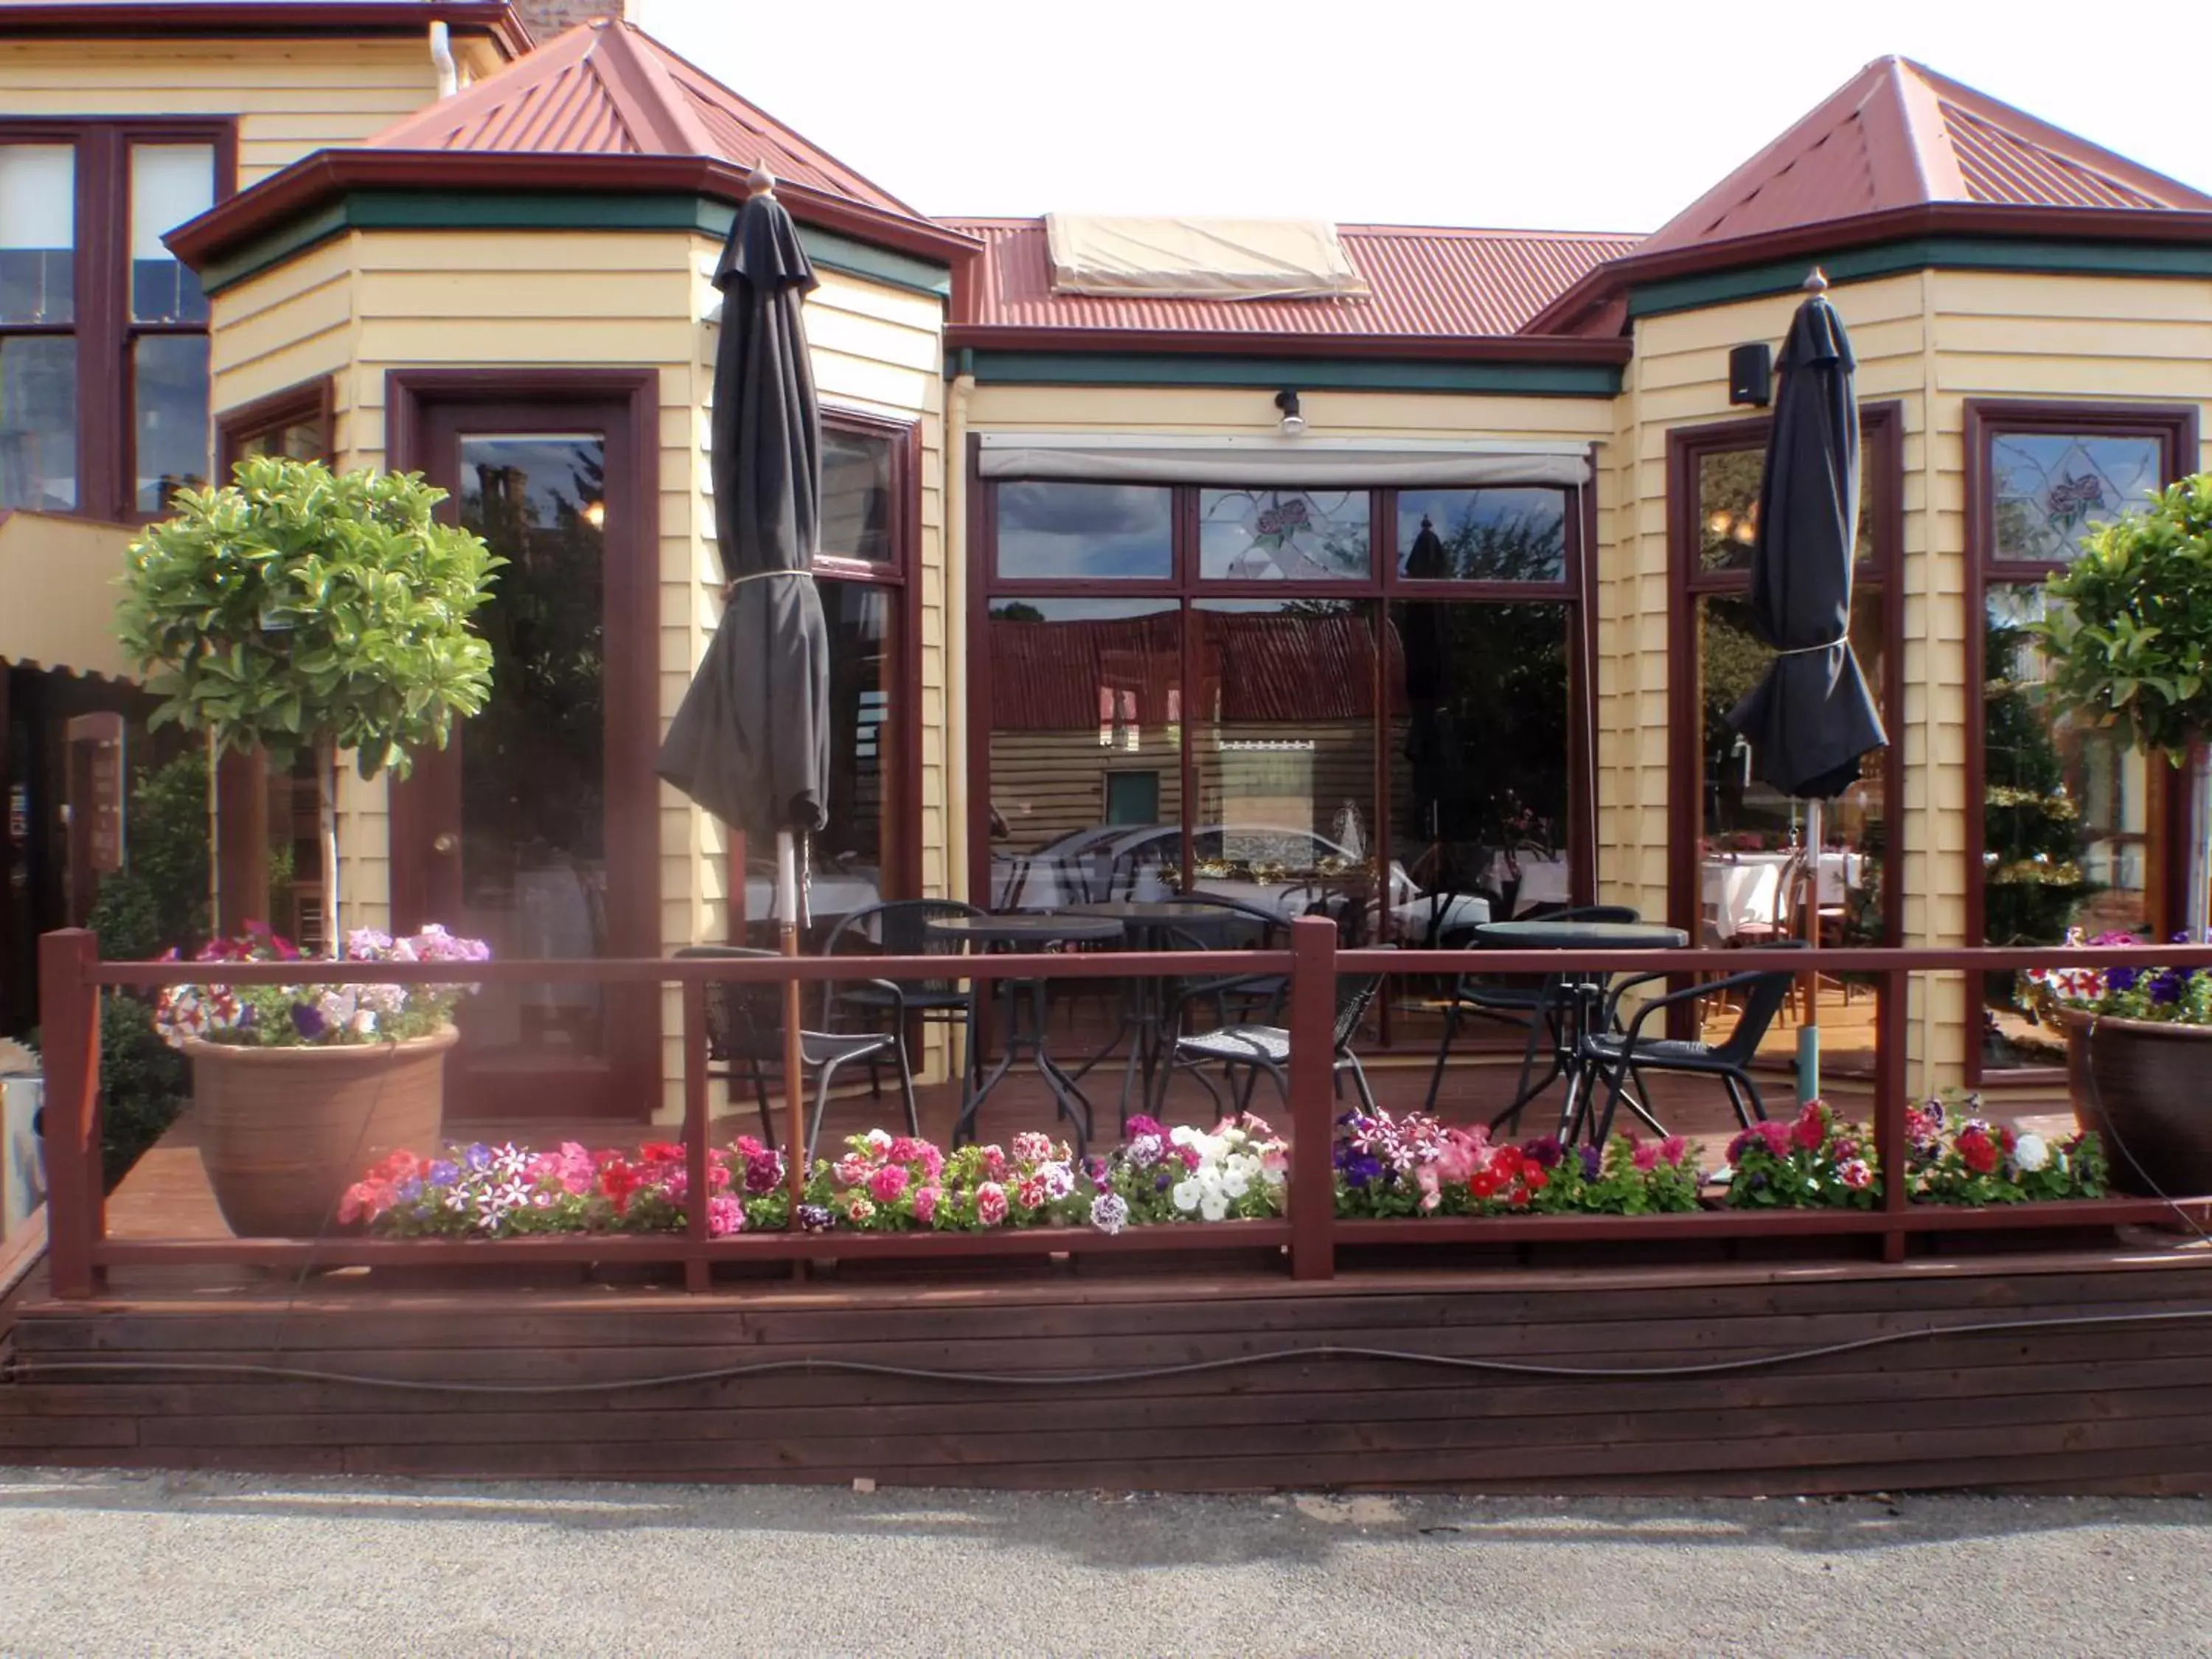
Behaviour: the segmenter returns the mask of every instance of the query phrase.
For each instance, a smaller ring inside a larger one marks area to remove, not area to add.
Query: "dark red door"
[[[641,957],[659,955],[653,696],[656,646],[651,465],[627,403],[533,397],[529,402],[425,398],[409,426],[420,453],[398,458],[451,494],[442,511],[481,536],[507,562],[477,624],[494,648],[493,690],[487,710],[461,727],[448,750],[417,756],[413,775],[392,791],[393,921],[403,930],[432,922],[489,942],[495,959]],[[646,1116],[658,1103],[658,988],[550,982],[486,988],[465,1005],[448,1088],[449,1118]]]

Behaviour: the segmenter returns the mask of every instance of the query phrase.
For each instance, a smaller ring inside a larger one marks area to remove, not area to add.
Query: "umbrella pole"
[[[805,1091],[801,1039],[801,988],[796,977],[784,981],[783,1065],[785,1101],[787,1115],[787,1148],[791,1227],[799,1227],[798,1212],[805,1185]],[[797,919],[796,860],[793,834],[787,829],[778,831],[776,911],[781,954],[794,959],[800,954]]]
[[[1820,1039],[1818,1021],[1818,969],[1816,964],[1801,981],[1806,1007],[1797,1036],[1797,1096],[1801,1104],[1819,1097],[1820,1091]],[[1805,936],[1808,953],[1817,953],[1820,943],[1820,892],[1823,832],[1823,804],[1816,799],[1807,803],[1806,836],[1809,876],[1805,890]]]

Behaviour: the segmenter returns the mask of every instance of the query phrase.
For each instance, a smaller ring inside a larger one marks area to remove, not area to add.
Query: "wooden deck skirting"
[[[961,1285],[885,1282],[763,1285],[690,1296],[641,1287],[389,1291],[360,1281],[145,1294],[89,1305],[33,1297],[19,1307],[0,1400],[0,1457],[37,1463],[451,1476],[548,1476],[1203,1491],[1333,1487],[1734,1494],[1949,1488],[2153,1492],[2212,1490],[2212,1251],[2104,1249],[1989,1259],[1844,1264],[1351,1273],[1323,1284],[1191,1273]],[[1455,1368],[1387,1355],[1474,1362]]]

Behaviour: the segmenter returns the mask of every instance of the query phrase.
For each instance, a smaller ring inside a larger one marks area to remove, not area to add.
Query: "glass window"
[[[1162,487],[1027,481],[1000,483],[997,490],[998,570],[1000,576],[1043,579],[1072,578],[1165,579],[1173,574],[1172,490]]]
[[[328,447],[324,424],[319,418],[292,421],[253,433],[238,440],[235,453],[240,459],[272,455],[301,461],[327,459]]]
[[[1697,509],[1699,544],[1699,568],[1707,572],[1749,569],[1753,551],[1765,455],[1763,446],[1737,449],[1703,451],[1697,457]],[[1863,452],[1856,557],[1862,563],[1873,558],[1872,470]]]
[[[0,144],[0,325],[66,325],[74,319],[74,248],[76,239],[76,171],[74,146],[65,144]]]
[[[1206,580],[1309,580],[1364,579],[1370,573],[1370,495],[1365,490],[1200,490],[1200,574]]]
[[[1570,721],[1567,607],[1559,604],[1466,604],[1419,600],[1392,604],[1386,672],[1391,689],[1389,769],[1393,854],[1404,863],[1410,890],[1392,907],[1396,933],[1411,944],[1459,944],[1484,914],[1468,901],[1480,897],[1497,919],[1571,899],[1568,859]]]
[[[821,933],[842,917],[890,896],[894,842],[886,836],[886,817],[894,780],[899,730],[895,719],[899,589],[857,581],[823,580],[819,585],[830,637],[830,769],[827,823],[811,840],[811,914]],[[773,848],[749,848],[747,915],[756,919],[773,915]]]
[[[987,625],[990,694],[990,907],[995,909],[1038,909],[1093,900],[1164,896],[1164,874],[1181,871],[1182,768],[1181,609],[1175,601],[1042,599],[993,600]],[[1141,800],[1138,786],[1114,781],[1133,773],[1150,774],[1154,785]],[[1136,822],[1123,815],[1141,806],[1149,813]]]
[[[893,544],[894,441],[889,434],[860,433],[825,425],[823,431],[823,486],[821,551],[827,555],[884,564],[895,563],[898,554]]]
[[[2087,532],[2146,503],[2163,485],[2164,444],[2149,435],[2111,436],[2056,432],[1996,433],[1990,441],[1992,543],[1991,556],[1999,561],[2060,562],[2070,561]]]
[[[1317,910],[1333,916],[1352,942],[1374,938],[1383,899],[1377,877],[1382,851],[1376,821],[1376,647],[1374,605],[1352,600],[1200,600],[1197,713],[1192,743],[1198,793],[1194,849],[1195,888],[1297,915]],[[1402,902],[1407,878],[1394,866],[1391,899]]]
[[[488,940],[499,958],[588,957],[603,953],[606,942],[604,515],[586,509],[602,498],[606,454],[599,435],[470,435],[460,445],[459,520],[508,562],[477,620],[493,652],[495,696],[460,735],[462,911],[454,931]],[[542,1057],[603,1053],[605,991],[594,984],[489,987],[461,1012],[464,1036],[475,1050],[521,1051]]]
[[[210,210],[215,201],[215,149],[209,144],[141,144],[132,145],[130,155],[131,305],[133,321],[160,323],[204,323],[209,307],[197,276],[176,259],[161,240],[166,233]]]
[[[137,507],[143,513],[160,513],[177,489],[204,486],[210,468],[210,421],[209,339],[204,334],[149,335],[137,339],[132,349]]]
[[[18,337],[0,339],[0,507],[68,512],[78,506],[76,452],[76,346],[71,337]]]
[[[2047,668],[2031,625],[2046,614],[2047,599],[2040,586],[2000,585],[1987,591],[1984,617],[1983,868],[1984,943],[1996,946],[2057,943],[2077,926],[2088,933],[2143,930],[2153,921],[2148,878],[2153,763],[2112,732],[2082,726],[2072,715],[2054,711],[2038,695]],[[2063,1041],[2027,1020],[2011,975],[1985,976],[1984,1067],[2055,1064],[2063,1057]]]
[[[1402,490],[1396,495],[1396,549],[1399,573],[1407,578],[1507,581],[1557,581],[1564,576],[1567,496],[1565,491],[1540,487]]]

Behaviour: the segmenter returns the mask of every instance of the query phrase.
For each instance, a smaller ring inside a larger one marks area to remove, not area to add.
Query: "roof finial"
[[[756,165],[747,174],[748,196],[762,196],[772,194],[775,187],[776,180],[773,173],[763,165]]]
[[[1809,273],[1802,283],[1804,292],[1816,295],[1825,292],[1829,286],[1829,283],[1824,272],[1816,265]]]

